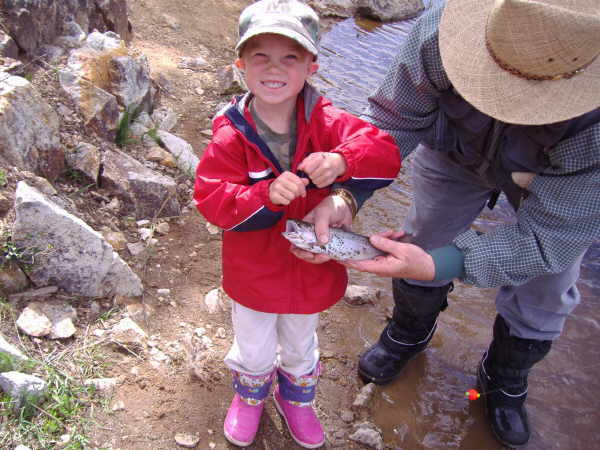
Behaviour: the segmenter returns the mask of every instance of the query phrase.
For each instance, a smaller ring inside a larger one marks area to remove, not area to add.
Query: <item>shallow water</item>
[[[397,381],[376,391],[374,421],[383,430],[385,442],[394,448],[411,449],[438,449],[442,448],[485,449],[502,448],[491,435],[484,417],[481,400],[470,403],[464,398],[464,392],[475,385],[475,368],[491,337],[491,327],[495,316],[494,299],[495,291],[459,284],[450,296],[450,306],[440,317],[438,330],[428,350],[411,361]],[[596,376],[600,363],[600,349],[597,344],[600,330],[600,243],[596,243],[586,254],[578,284],[583,299],[567,322],[563,335],[554,343],[551,353],[532,370],[527,404],[533,430],[528,449],[595,449],[600,438],[600,379]],[[352,18],[335,25],[322,39],[319,75],[313,81],[336,105],[358,115],[365,105],[367,96],[377,85],[414,20],[382,25],[367,21],[358,23]],[[392,305],[389,280],[352,271],[351,282],[381,288],[382,294],[379,305],[354,308],[341,305],[332,310],[334,314],[340,314],[351,323],[345,339],[347,354],[357,355],[377,339]],[[411,189],[406,162],[400,176],[390,188],[377,192],[357,217],[355,230],[366,234],[387,228],[399,228],[410,202]],[[493,211],[486,210],[477,220],[475,226],[485,230],[514,219],[507,202],[502,199]]]

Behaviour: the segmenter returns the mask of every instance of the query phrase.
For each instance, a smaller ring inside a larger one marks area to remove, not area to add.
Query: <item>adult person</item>
[[[454,279],[482,287],[499,287],[492,341],[478,367],[478,381],[486,403],[487,418],[496,437],[508,447],[521,446],[529,440],[530,430],[525,405],[530,368],[545,357],[580,298],[575,285],[584,253],[600,235],[600,7],[597,0],[449,0],[431,7],[415,23],[383,82],[369,100],[365,117],[393,136],[404,158],[412,151],[414,198],[403,227],[412,237],[411,244],[396,241],[404,232],[387,231],[371,237],[371,243],[389,254],[372,260],[346,263],[351,268],[393,278],[394,313],[377,342],[359,357],[359,375],[364,379],[381,385],[394,379],[409,360],[426,347],[435,331],[438,314],[447,307],[447,295]],[[516,220],[482,234],[468,227],[488,203],[491,207],[502,191],[516,210]],[[308,214],[322,242],[328,240],[328,224],[347,221],[349,212],[326,201]],[[328,257],[292,249],[297,256],[318,264]]]

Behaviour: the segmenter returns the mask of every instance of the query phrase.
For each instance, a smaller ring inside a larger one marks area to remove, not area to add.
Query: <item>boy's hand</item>
[[[278,205],[288,205],[296,198],[300,196],[304,197],[306,194],[306,187],[310,181],[305,178],[301,178],[289,171],[285,171],[272,182],[269,187],[269,198],[272,203]]]
[[[344,158],[340,153],[320,152],[314,152],[310,154],[299,164],[298,169],[306,173],[318,188],[322,188],[330,185],[340,176],[346,172],[347,166]]]
[[[315,224],[315,233],[320,244],[325,245],[329,240],[329,227],[340,227],[349,229],[352,223],[352,214],[346,202],[339,197],[330,195],[324,199],[312,210],[304,217],[304,221]],[[292,246],[290,250],[294,255],[303,260],[315,264],[320,264],[329,261],[331,258],[326,254],[317,254]]]

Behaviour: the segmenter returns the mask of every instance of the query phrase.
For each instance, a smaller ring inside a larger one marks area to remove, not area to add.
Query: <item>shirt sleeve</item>
[[[230,138],[220,142],[221,136],[218,132],[206,149],[197,167],[194,194],[194,201],[199,212],[211,223],[226,230],[237,231],[252,231],[271,227],[281,218],[284,207],[272,204],[269,199],[268,189],[272,179],[260,181],[251,185],[247,185],[248,170],[245,166],[243,152],[236,150],[238,146]]]
[[[437,118],[438,100],[440,91],[448,89],[451,85],[443,69],[438,44],[438,27],[443,8],[441,4],[427,10],[415,23],[401,47],[383,81],[373,94],[368,99],[368,104],[362,116],[365,120],[369,121],[393,136],[400,151],[403,159],[421,142],[431,133]]]
[[[456,237],[454,244],[464,255],[464,281],[483,287],[495,287],[505,285],[520,285],[537,276],[563,271],[576,261],[600,236],[600,122],[570,138],[563,141],[549,151],[551,169],[534,177],[528,187],[528,195],[517,212],[517,221],[513,224],[505,224],[488,233],[478,234],[472,229]]]

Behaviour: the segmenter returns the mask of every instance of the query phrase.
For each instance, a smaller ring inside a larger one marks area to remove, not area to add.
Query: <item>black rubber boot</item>
[[[392,320],[384,329],[378,341],[370,348],[362,354],[359,360],[358,373],[365,383],[385,384],[398,377],[402,369],[410,359],[426,348],[434,333],[439,312],[447,307],[447,294],[452,288],[452,283],[439,287],[424,287],[411,285],[400,279],[393,279],[393,293],[395,305]]]
[[[518,338],[510,335],[508,326],[501,315],[497,315],[495,320],[492,343],[480,362],[478,370],[478,385],[484,401],[487,419],[496,438],[507,447],[514,448],[520,447],[526,444],[530,437],[529,423],[524,403],[526,399],[528,383],[527,378],[529,371],[533,365],[543,359],[550,349],[552,341],[548,340],[544,341]]]

